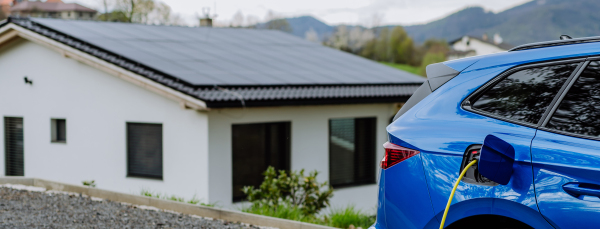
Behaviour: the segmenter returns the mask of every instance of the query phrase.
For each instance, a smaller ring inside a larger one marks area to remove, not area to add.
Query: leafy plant
[[[96,187],[96,185],[95,180],[90,180],[92,181],[82,181],[82,183],[84,186],[95,187]]]
[[[304,170],[300,170],[299,172],[293,171],[289,173],[281,169],[278,174],[271,165],[264,173],[264,180],[257,190],[256,188],[249,186],[244,187],[242,191],[247,195],[248,201],[252,203],[253,208],[260,209],[265,206],[272,207],[275,212],[281,206],[289,205],[292,207],[301,211],[306,215],[313,215],[317,213],[322,209],[329,205],[329,201],[333,194],[333,190],[326,182],[320,183],[316,180],[318,173],[317,171],[310,172],[308,176],[304,176]],[[321,190],[326,186],[327,190]]]

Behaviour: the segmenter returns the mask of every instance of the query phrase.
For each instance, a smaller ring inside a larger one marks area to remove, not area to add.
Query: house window
[[[277,170],[290,170],[290,122],[280,122],[276,123],[240,124],[232,125],[232,160],[233,201],[242,201],[245,197],[242,191],[243,187],[248,186],[259,187],[264,178],[263,173],[269,166],[273,166]]]
[[[51,142],[62,143],[66,143],[66,120],[64,119],[51,119]]]
[[[5,176],[24,176],[24,138],[23,117],[4,117],[4,133],[5,155]]]
[[[127,123],[127,177],[137,177],[161,179],[163,178],[163,161],[162,124],[132,123]]]
[[[376,131],[376,118],[347,118],[343,119],[331,119],[329,122],[329,164],[330,184],[334,187],[341,187],[375,183]]]

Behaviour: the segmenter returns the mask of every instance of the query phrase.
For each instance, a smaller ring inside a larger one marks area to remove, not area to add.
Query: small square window
[[[66,143],[66,119],[51,119],[51,142],[64,143]]]

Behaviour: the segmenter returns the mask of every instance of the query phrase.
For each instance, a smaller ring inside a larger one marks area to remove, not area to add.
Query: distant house
[[[492,39],[488,38],[487,34],[485,34],[480,38],[469,36],[464,36],[458,39],[449,42],[451,49],[448,55],[448,60],[457,59],[471,56],[491,54],[494,53],[506,51],[514,47],[515,46],[503,42],[502,38],[496,33]]]
[[[15,0],[0,0],[0,20],[1,20],[9,16],[10,16],[10,9],[13,4]]]
[[[5,175],[35,177],[77,184],[85,180],[95,180],[99,188],[138,194],[143,189],[190,198],[195,195],[204,201],[230,206],[244,197],[240,189],[244,186],[260,184],[263,171],[270,165],[278,169],[319,171],[319,180],[328,181],[337,189],[331,203],[336,207],[353,203],[361,209],[373,210],[376,205],[378,163],[384,155],[382,144],[387,141],[385,128],[394,114],[425,79],[360,57],[312,43],[280,31],[225,28],[155,26],[121,23],[33,18],[12,18],[0,24],[0,114],[3,118],[1,143],[6,151],[0,159],[0,171]]]
[[[11,15],[21,17],[34,17],[53,18],[68,19],[87,20],[91,20],[95,18],[97,11],[83,6],[76,3],[64,3],[60,0],[48,0],[44,2],[38,1],[18,1],[20,2],[15,1],[14,5],[10,9]]]

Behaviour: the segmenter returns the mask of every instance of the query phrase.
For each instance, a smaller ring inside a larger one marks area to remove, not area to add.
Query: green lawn
[[[404,64],[400,64],[385,62],[379,62],[386,65],[392,67],[405,71],[418,75],[420,75],[419,71],[419,67],[412,66]]]

